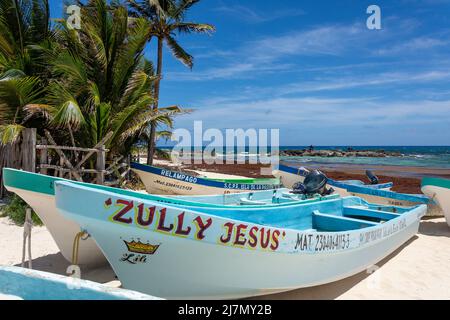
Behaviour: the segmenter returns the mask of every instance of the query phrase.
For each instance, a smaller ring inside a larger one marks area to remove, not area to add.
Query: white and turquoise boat
[[[78,224],[65,218],[57,212],[55,204],[54,182],[65,179],[13,169],[5,168],[3,172],[3,181],[6,188],[21,197],[39,216],[49,231],[65,259],[71,263],[74,238],[81,231]],[[290,194],[288,189],[282,189],[250,192],[237,194],[223,194],[215,196],[185,197],[168,197],[151,195],[134,191],[78,182],[73,183],[130,196],[189,208],[195,208],[204,206],[219,207],[238,206],[237,210],[241,210],[246,206],[286,206],[301,202],[322,201],[336,196],[319,197],[315,196],[311,198]],[[103,254],[94,241],[89,238],[80,242],[79,256],[78,260],[79,264],[99,265],[108,263]]]
[[[213,195],[268,190],[280,188],[280,183],[279,179],[240,178],[221,179],[202,177],[196,177],[187,173],[132,162],[131,165],[132,170],[138,175],[145,186],[148,193],[154,194],[173,195]]]
[[[423,193],[435,201],[439,206],[442,210],[445,216],[448,225],[450,226],[450,180],[441,178],[427,177],[422,180],[422,187],[421,189]]]
[[[71,182],[57,181],[55,185],[56,205],[61,214],[77,223],[92,236],[102,249],[122,284],[126,288],[169,299],[221,299],[250,297],[329,283],[355,274],[364,270],[389,255],[417,233],[421,217],[426,213],[426,205],[407,208],[370,204],[358,197],[340,198],[305,204],[267,208],[248,207],[244,210],[208,207],[200,207],[194,210],[80,185]]]
[[[433,201],[423,194],[408,194],[398,193],[390,190],[393,185],[392,183],[374,184],[366,184],[359,180],[349,180],[337,181],[332,179],[328,179],[327,185],[342,197],[351,196],[357,196],[362,198],[369,202],[378,204],[408,207],[420,204],[424,204],[428,205],[427,216],[439,216],[443,214],[441,208]],[[274,171],[274,175],[280,178],[283,186],[290,188],[297,182],[303,182],[304,179],[309,172],[307,169],[303,168],[298,169],[286,166],[280,165],[278,170]]]
[[[159,298],[128,290],[110,287],[97,283],[89,281],[67,277],[50,273],[22,268],[5,266],[0,266],[0,300],[160,300]]]

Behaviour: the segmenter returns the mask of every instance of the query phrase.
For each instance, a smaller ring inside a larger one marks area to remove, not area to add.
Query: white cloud
[[[337,90],[341,90],[359,87],[364,87],[379,86],[397,84],[401,85],[418,82],[431,82],[441,80],[450,80],[450,70],[437,71],[431,70],[432,71],[416,72],[386,72],[368,76],[364,75],[360,75],[348,77],[342,77],[338,78],[334,77],[330,80],[321,79],[314,81],[309,81],[292,84],[283,87],[280,92],[282,94],[287,94],[324,91]]]
[[[397,54],[407,55],[416,54],[420,52],[426,51],[433,50],[438,47],[442,47],[448,45],[450,41],[447,39],[427,37],[417,37],[401,43],[388,47],[380,49],[375,52],[378,55],[399,55]]]
[[[256,72],[260,74],[276,72],[283,70],[287,70],[293,66],[289,64],[264,65],[248,62],[238,63],[240,62],[221,67],[210,68],[203,71],[193,72],[168,72],[166,75],[166,79],[172,81],[202,81],[222,79],[253,78]]]
[[[253,101],[217,103],[213,109],[207,102],[195,113],[181,117],[178,121],[178,125],[184,125],[188,127],[195,120],[203,120],[207,126],[218,128],[248,128],[252,127],[259,128],[282,128],[288,130],[300,130],[307,125],[325,130],[334,127],[344,130],[348,127],[360,127],[366,124],[381,127],[417,125],[428,123],[445,123],[450,121],[450,100],[442,101],[421,100],[409,101],[385,101],[372,98],[364,99],[307,97],[303,98],[286,98],[264,99]],[[252,116],[242,117],[247,114]]]
[[[241,5],[223,5],[213,10],[219,12],[220,12],[247,22],[250,23],[260,23],[267,22],[289,17],[294,17],[306,14],[303,10],[297,8],[297,9],[286,10],[286,9],[281,10],[277,10],[269,14],[265,14],[259,13],[245,6]]]

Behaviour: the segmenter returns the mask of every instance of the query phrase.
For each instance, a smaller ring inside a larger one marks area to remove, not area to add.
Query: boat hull
[[[139,177],[145,186],[147,192],[151,194],[174,195],[212,195],[238,193],[253,191],[269,190],[279,188],[278,184],[239,183],[230,183],[204,179],[173,171],[134,163],[136,164],[132,164],[132,169]]]
[[[0,301],[4,298],[14,300],[159,300],[158,298],[127,290],[109,287],[93,282],[49,273],[40,271],[14,267],[0,267]]]
[[[103,250],[124,287],[146,293],[170,299],[229,299],[249,297],[313,286],[336,281],[363,271],[387,256],[417,233],[420,219],[425,214],[426,206],[420,206],[405,213],[401,218],[386,222],[375,227],[341,232],[316,232],[274,228],[251,223],[231,220],[221,217],[150,204],[146,212],[153,212],[155,220],[146,226],[133,220],[133,214],[121,214],[122,222],[115,220],[115,204],[133,204],[141,210],[148,207],[137,199],[118,197],[110,193],[94,192],[64,183],[57,183],[56,190],[58,207],[63,214],[79,223],[89,231]],[[258,244],[250,248],[250,237],[246,243],[237,230],[238,225],[241,230],[260,230]],[[83,213],[85,209],[74,207],[73,199],[81,196],[86,200],[85,204],[95,213],[95,219],[86,217]],[[143,257],[136,254],[136,241],[152,250]],[[265,234],[279,234],[278,241],[270,241],[270,245],[263,246]],[[210,227],[201,235],[197,232],[209,221]],[[335,205],[346,199],[329,200],[327,205]],[[231,227],[236,237],[233,242],[225,242],[231,235]],[[184,235],[177,234],[176,230],[188,230],[192,231]],[[303,242],[299,239],[310,239],[308,244]],[[187,224],[179,224],[180,218]],[[356,203],[355,198],[347,201]],[[109,206],[105,210],[104,203]]]
[[[327,184],[327,188],[332,188],[334,191],[336,193],[343,197],[355,196],[360,197],[367,201],[371,203],[375,203],[383,205],[391,205],[405,207],[411,207],[423,202],[408,201],[399,199],[393,199],[386,197],[378,196],[371,194],[348,191],[347,189],[334,185]],[[288,188],[292,188],[293,184],[297,182],[303,182],[305,177],[304,176],[291,173],[280,170],[276,170],[278,171],[274,171],[274,176],[279,177],[284,187]],[[441,206],[431,203],[427,205],[428,207],[426,216],[431,217],[436,217],[444,215],[444,213]],[[391,188],[383,188],[379,190],[389,191]]]
[[[72,262],[73,243],[76,236],[81,230],[79,225],[75,222],[66,218],[57,212],[54,195],[52,195],[21,189],[11,187],[7,187],[8,191],[16,193],[20,197],[32,208],[42,221],[53,238],[61,253],[68,262]],[[81,240],[79,244],[78,263],[82,265],[86,264],[93,266],[107,264],[107,260],[92,238],[89,238],[85,240]]]
[[[384,197],[377,196],[375,195],[365,194],[354,192],[350,192],[346,191],[349,196],[356,196],[360,197],[369,202],[384,205],[390,205],[404,207],[412,207],[417,205],[419,203],[410,201],[396,199],[392,199]],[[443,211],[439,205],[433,204],[427,204],[427,210],[426,217],[440,217],[443,215]]]
[[[439,206],[442,210],[446,219],[447,224],[448,224],[450,228],[450,182],[448,182],[449,186],[447,188],[444,184],[440,185],[438,183],[434,184],[432,181],[439,179],[427,179],[431,182],[426,184],[422,183],[422,192],[435,201]],[[424,183],[428,180],[424,179]],[[442,179],[441,181],[446,181]]]

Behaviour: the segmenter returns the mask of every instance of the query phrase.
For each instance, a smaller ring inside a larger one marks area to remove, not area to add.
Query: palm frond
[[[25,128],[24,126],[17,124],[9,124],[7,125],[0,125],[0,145],[5,145],[7,144],[16,142],[20,137],[22,132]]]
[[[57,127],[71,128],[75,129],[79,128],[79,126],[85,122],[85,120],[81,109],[76,100],[72,99],[74,100],[69,100],[60,105],[57,109],[56,113],[53,117],[51,124]]]
[[[214,26],[209,24],[205,24],[190,22],[176,22],[170,26],[170,30],[173,31],[177,31],[181,33],[205,33],[210,34],[216,30]]]
[[[39,86],[40,80],[36,77],[22,77],[20,78],[9,78],[8,80],[0,81],[0,124],[9,121],[13,123],[21,123],[23,117],[22,108],[26,105],[37,101],[44,90]]]
[[[24,72],[20,70],[16,69],[10,69],[1,74],[0,77],[0,82],[2,81],[6,81],[14,79],[22,78],[26,76]]]
[[[37,117],[45,119],[46,121],[51,120],[53,114],[57,113],[55,112],[55,107],[45,104],[29,104],[23,107],[23,109],[25,113],[24,122],[25,122],[34,117]]]
[[[194,58],[183,49],[177,42],[173,37],[169,36],[165,39],[167,43],[167,44],[171,50],[172,54],[185,65],[192,69],[193,65],[193,60]]]

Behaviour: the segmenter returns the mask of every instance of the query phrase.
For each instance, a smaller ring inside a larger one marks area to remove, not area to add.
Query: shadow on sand
[[[32,260],[32,266],[34,270],[36,270],[53,273],[61,275],[67,276],[66,269],[71,264],[67,261],[65,259],[61,253],[52,254],[40,257]],[[115,274],[112,269],[109,265],[91,267],[80,265],[82,279],[96,282],[101,283],[105,283],[116,280]],[[28,267],[28,263],[26,260],[25,267]],[[16,264],[15,266],[21,267],[21,264]]]
[[[281,293],[262,296],[254,298],[252,299],[273,300],[330,300],[335,299],[349,290],[370,275],[370,273],[363,271],[353,276],[334,282],[318,286],[294,290]],[[376,264],[378,267],[382,267],[387,262],[398,254],[406,247],[419,238],[414,236],[391,254]]]
[[[444,221],[434,221],[437,219],[435,219],[431,218],[422,220],[420,225],[419,232],[421,234],[432,236],[450,237],[450,228],[446,222]]]

